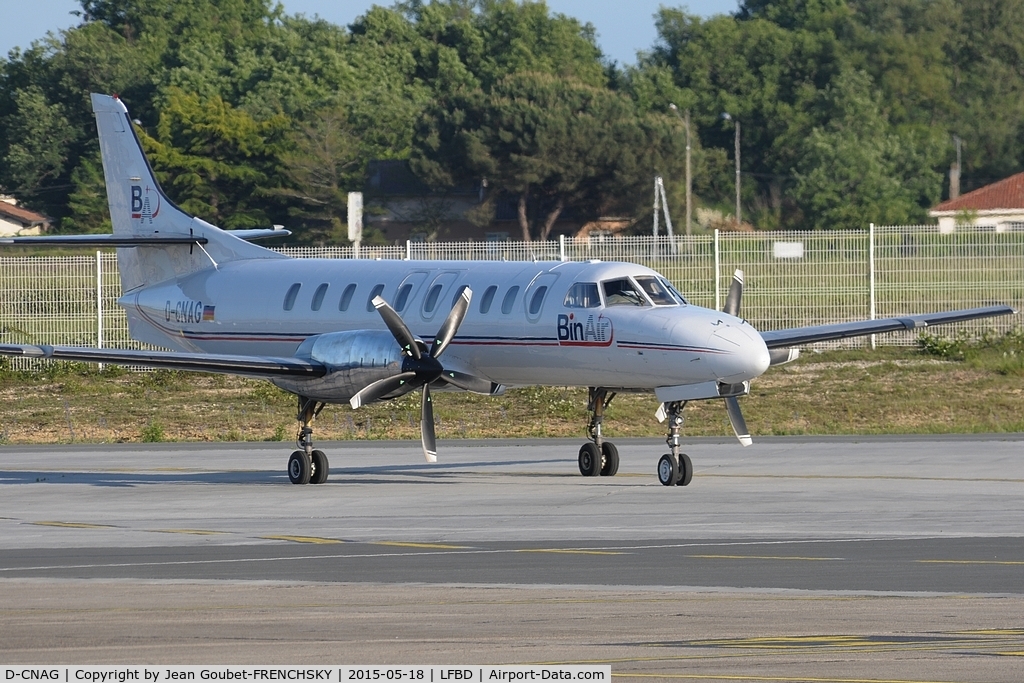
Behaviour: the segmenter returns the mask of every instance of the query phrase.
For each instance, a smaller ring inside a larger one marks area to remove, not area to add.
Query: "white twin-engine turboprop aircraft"
[[[437,460],[431,387],[494,395],[508,386],[541,385],[589,387],[589,440],[579,451],[578,465],[583,476],[614,476],[619,464],[617,448],[601,434],[603,414],[617,392],[654,392],[662,404],[658,419],[668,419],[668,453],[661,457],[656,471],[663,485],[688,485],[693,471],[690,459],[679,450],[683,408],[689,400],[724,399],[736,435],[745,446],[751,443],[737,400],[769,366],[796,358],[794,347],[810,343],[1013,313],[1005,306],[782,330],[760,333],[738,316],[743,283],[741,272],[735,275],[723,313],[691,305],[659,273],[636,264],[608,262],[375,261],[289,258],[246,241],[282,233],[274,230],[225,231],[181,211],[160,189],[136,136],[125,105],[116,97],[92,94],[114,234],[0,240],[4,244],[65,244],[115,246],[124,294],[118,302],[126,311],[133,339],[174,351],[145,351],[41,345],[1,345],[0,354],[225,373],[264,378],[298,396],[299,448],[288,459],[288,474],[293,484],[322,483],[328,478],[328,457],[313,446],[311,423],[327,403],[350,403],[353,408],[420,390],[422,447],[428,462]]]

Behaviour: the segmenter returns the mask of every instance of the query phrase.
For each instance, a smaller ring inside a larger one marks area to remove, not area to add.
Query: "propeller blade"
[[[461,292],[455,304],[448,315],[437,334],[430,351],[430,356],[437,359],[453,339],[468,310],[472,295],[471,289],[467,286]]]
[[[736,397],[725,398],[729,419],[733,429],[740,443],[745,447],[752,444],[752,440],[740,409],[739,403]]]
[[[445,370],[441,375],[441,379],[458,388],[470,392],[487,395],[493,395],[501,385],[497,385],[485,379],[459,372],[449,370]]]
[[[350,404],[353,409],[357,409],[362,405],[372,402],[398,390],[405,386],[410,390],[415,387],[409,386],[409,381],[417,376],[415,372],[404,372],[397,375],[376,381],[368,385],[361,390],[350,399]]]
[[[428,463],[435,463],[437,459],[436,441],[432,403],[432,398],[428,384],[424,384],[422,392],[421,413],[421,439],[423,451],[425,458]]]
[[[734,316],[739,316],[740,305],[744,286],[743,274],[742,270],[737,269],[734,273],[723,311],[728,314]]]
[[[404,351],[417,360],[422,356],[415,338],[398,313],[381,297],[377,296],[371,302],[382,318],[388,328]]]

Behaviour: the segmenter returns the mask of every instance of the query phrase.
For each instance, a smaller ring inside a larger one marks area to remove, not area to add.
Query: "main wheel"
[[[676,484],[679,486],[687,486],[691,481],[693,473],[693,467],[690,458],[685,454],[680,454],[679,458],[680,462],[678,477]]]
[[[313,450],[311,456],[312,472],[310,478],[310,483],[315,484],[319,484],[323,483],[327,480],[329,473],[329,463],[326,455],[323,451],[317,450]]]
[[[288,472],[290,481],[294,484],[309,484],[312,471],[311,458],[303,451],[297,450],[291,454],[288,463]]]
[[[593,442],[587,442],[580,448],[578,460],[579,470],[583,476],[596,476],[600,474],[602,467],[602,457],[601,452]]]
[[[676,484],[679,476],[679,471],[675,459],[669,454],[665,454],[660,458],[658,466],[658,478],[661,483],[666,486],[672,486]]]
[[[603,464],[600,471],[600,476],[614,476],[617,472],[619,465],[619,454],[616,446],[609,442],[603,442],[602,447],[603,457]]]

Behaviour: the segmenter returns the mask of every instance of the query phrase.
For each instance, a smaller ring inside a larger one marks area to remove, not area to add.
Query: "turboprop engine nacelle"
[[[356,330],[351,331],[327,333],[307,338],[296,350],[296,357],[312,360],[322,364],[328,368],[328,374],[323,377],[311,380],[298,380],[291,378],[280,378],[272,380],[278,387],[297,394],[320,401],[333,403],[346,402],[360,390],[373,382],[400,374],[407,359],[389,331]]]

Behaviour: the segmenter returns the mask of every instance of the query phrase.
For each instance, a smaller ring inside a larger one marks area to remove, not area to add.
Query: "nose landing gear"
[[[579,452],[578,463],[580,471],[583,476],[614,476],[617,472],[619,465],[619,455],[616,446],[610,442],[604,440],[601,431],[604,412],[616,394],[600,387],[589,387],[588,410],[591,416],[587,431],[591,441],[583,445]]]
[[[680,430],[683,424],[682,411],[686,404],[685,400],[665,403],[663,407],[668,418],[669,430],[666,442],[671,451],[660,458],[658,466],[658,479],[664,486],[685,486],[690,483],[693,473],[693,468],[689,456],[680,452],[681,443]]]
[[[322,451],[313,448],[312,436],[313,430],[310,425],[315,418],[322,411],[326,404],[315,400],[300,396],[298,400],[299,407],[297,418],[302,424],[297,443],[299,450],[294,451],[288,459],[288,470],[289,480],[294,484],[318,484],[323,483],[327,480],[329,473],[329,463],[326,454]]]

